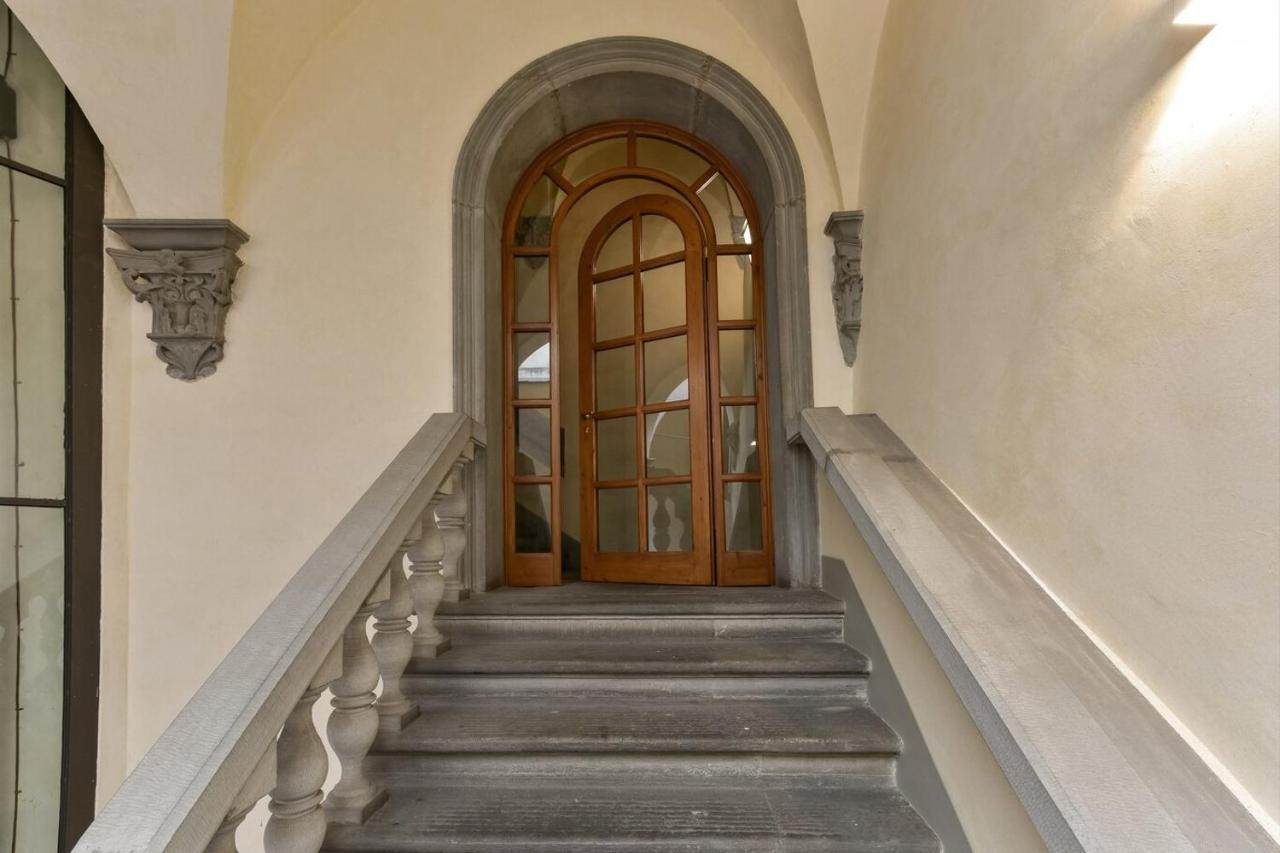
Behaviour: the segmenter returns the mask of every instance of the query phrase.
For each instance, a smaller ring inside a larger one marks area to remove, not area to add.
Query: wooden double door
[[[583,580],[683,584],[733,583],[735,563],[725,501],[744,479],[717,440],[717,415],[742,403],[733,392],[748,390],[746,404],[755,407],[764,378],[751,364],[749,377],[736,376],[737,389],[715,380],[720,374],[716,348],[709,339],[718,332],[714,311],[709,310],[707,250],[696,213],[680,199],[663,195],[641,195],[623,202],[606,214],[588,237],[580,260],[578,296],[582,551]],[[736,574],[747,582],[761,582],[762,571]],[[748,450],[757,460],[762,448]]]
[[[559,585],[564,570],[580,565],[583,580],[760,586],[773,582],[765,349],[766,292],[761,222],[747,185],[719,151],[680,129],[645,121],[619,121],[584,128],[555,143],[529,165],[512,194],[502,226],[503,578],[511,586]]]

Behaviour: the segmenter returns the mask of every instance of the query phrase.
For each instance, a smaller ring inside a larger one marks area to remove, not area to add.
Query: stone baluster
[[[409,583],[418,622],[413,637],[413,658],[434,658],[448,650],[451,643],[438,629],[434,621],[436,610],[444,594],[445,583],[443,571],[444,542],[436,521],[435,511],[440,499],[438,495],[431,500],[414,532],[406,543],[409,562]]]
[[[324,802],[324,810],[332,823],[361,823],[387,799],[387,791],[370,783],[365,774],[364,760],[377,735],[379,724],[375,692],[379,676],[377,661],[368,637],[368,620],[380,604],[389,598],[389,574],[384,574],[347,626],[343,636],[342,673],[331,685],[333,711],[327,725],[329,742],[341,765],[341,777]]]
[[[324,744],[315,728],[312,717],[312,706],[326,687],[341,674],[342,642],[338,641],[285,722],[277,742],[276,782],[269,804],[271,814],[264,831],[264,848],[267,853],[316,853],[323,843],[327,824],[321,805],[323,799],[322,788],[328,772],[328,758]]]
[[[445,581],[443,599],[455,603],[468,597],[469,591],[462,582],[462,563],[467,539],[466,528],[467,503],[464,485],[464,468],[468,461],[464,458],[455,463],[451,476],[451,487],[436,510],[436,519],[444,542],[443,573]]]
[[[384,688],[376,703],[380,731],[397,732],[419,715],[417,704],[406,697],[402,690],[401,681],[403,673],[413,655],[414,640],[410,630],[410,618],[414,608],[403,563],[407,545],[398,550],[388,566],[389,586],[389,598],[374,611],[374,635],[371,642]]]
[[[277,754],[277,743],[273,740],[231,804],[226,817],[205,849],[205,853],[238,853],[236,842],[236,831],[248,814],[259,800],[268,795],[276,784]]]

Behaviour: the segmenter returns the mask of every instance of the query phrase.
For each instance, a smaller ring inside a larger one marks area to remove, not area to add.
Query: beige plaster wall
[[[816,85],[820,94],[825,123],[832,141],[834,161],[839,176],[843,209],[857,209],[860,201],[860,174],[866,119],[879,40],[889,0],[797,0],[797,8],[802,19]]]
[[[978,729],[863,538],[825,480],[820,480],[820,513],[822,528],[822,554],[844,562],[924,737],[926,746],[972,850],[984,853],[1033,853],[1047,849]]]
[[[238,151],[231,216],[251,234],[228,325],[227,357],[213,378],[189,385],[167,378],[138,329],[130,345],[134,362],[130,405],[127,756],[132,765],[337,519],[429,413],[451,407],[451,182],[461,141],[487,97],[526,62],[568,43],[611,34],[647,35],[682,41],[712,53],[750,78],[790,126],[806,172],[812,257],[830,254],[820,226],[838,202],[838,189],[821,141],[783,79],[718,0],[645,2],[557,0],[539,5],[537,15],[513,15],[501,0],[461,4],[379,0],[333,12],[312,53],[290,70],[269,54],[274,39],[242,31],[256,19],[236,13],[236,36],[262,46],[257,51],[232,47],[235,80],[284,79],[277,103],[242,105],[240,88],[231,91],[228,113],[247,110],[252,120],[230,122],[228,151]],[[852,376],[842,365],[834,330],[820,323],[813,337],[818,403],[849,406]],[[829,313],[829,272],[817,262],[812,281],[812,310],[819,319]]]
[[[8,4],[44,50],[79,103],[114,162],[139,217],[219,217],[223,210],[223,144],[233,0],[13,0]]]
[[[877,64],[862,172],[866,224],[864,332],[855,374],[855,411],[876,411],[1185,726],[1243,795],[1274,817],[1280,810],[1280,570],[1276,520],[1280,515],[1280,287],[1277,6],[1272,0],[1194,4],[1217,16],[1209,31],[1173,25],[1178,5],[1159,0],[1106,0],[939,3],[899,0],[890,5]]]
[[[130,434],[133,371],[147,362],[135,358],[135,348],[147,350],[145,336],[150,318],[134,310],[134,299],[122,283],[114,264],[104,265],[103,450],[101,608],[98,767],[97,802],[102,807],[133,764],[128,760],[126,739],[129,699],[129,557],[130,551],[129,508],[132,495],[129,488],[131,459]],[[127,218],[134,215],[132,204],[110,159],[106,164],[104,211],[107,217]],[[125,247],[118,237],[104,229],[104,242],[106,246]]]

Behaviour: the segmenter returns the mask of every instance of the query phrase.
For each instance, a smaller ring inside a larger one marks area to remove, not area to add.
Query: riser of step
[[[839,639],[843,634],[843,617],[828,614],[790,615],[760,615],[725,616],[721,615],[654,616],[526,616],[504,615],[450,616],[438,617],[436,623],[445,636],[458,641],[481,639],[590,639],[594,640],[665,639],[721,639],[730,638],[753,639]]]
[[[448,697],[559,696],[572,695],[588,699],[643,697],[702,699],[791,698],[838,701],[866,701],[868,679],[864,676],[636,676],[627,674],[590,676],[530,675],[407,675],[401,680],[404,693],[413,696]]]
[[[601,786],[678,784],[685,787],[755,786],[778,787],[795,784],[810,788],[892,787],[896,782],[896,757],[886,754],[832,755],[800,755],[729,753],[700,753],[693,756],[686,753],[438,753],[424,763],[420,755],[400,753],[374,753],[366,758],[366,770],[375,781],[389,786],[446,787],[488,787],[498,784]]]

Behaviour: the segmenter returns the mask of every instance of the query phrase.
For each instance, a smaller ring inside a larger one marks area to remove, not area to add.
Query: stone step
[[[468,784],[395,788],[388,802],[362,826],[330,826],[325,850],[410,853],[532,851],[635,853],[683,853],[687,851],[753,853],[837,851],[844,853],[936,853],[941,848],[932,833],[899,792],[885,786],[834,786],[793,779],[783,786],[766,779],[756,784],[690,785],[678,783],[639,785],[623,775],[586,785],[567,780],[559,784],[513,782],[500,775],[473,777]]]
[[[655,692],[662,695],[687,694],[707,696],[792,695],[864,698],[869,664],[863,655],[839,640],[689,640],[659,641],[649,639],[626,642],[587,640],[461,641],[440,658],[413,660],[403,681],[406,692],[432,695],[468,693],[511,694],[542,693],[592,695],[618,695]]]
[[[530,639],[607,639],[620,640],[644,638],[840,638],[843,630],[843,602],[818,590],[788,590],[772,587],[732,588],[576,583],[563,586],[528,589],[501,588],[460,602],[441,604],[436,620],[442,631],[455,641],[483,638]]]
[[[694,761],[688,755],[658,752],[619,752],[431,753],[390,752],[369,754],[365,765],[370,778],[390,789],[402,787],[449,787],[480,784],[476,781],[500,776],[502,785],[570,785],[582,787],[615,785],[622,778],[630,785],[739,786],[768,785],[776,788],[798,783],[811,787],[894,786],[896,782],[895,755],[887,753],[840,754],[729,753],[697,753]]]
[[[900,750],[900,739],[865,702],[795,698],[740,698],[711,702],[659,694],[613,698],[581,697],[568,694],[559,696],[460,697],[420,697],[421,715],[399,733],[379,733],[373,752],[414,754],[435,753],[667,753],[695,761],[707,753],[862,755],[894,755]]]

